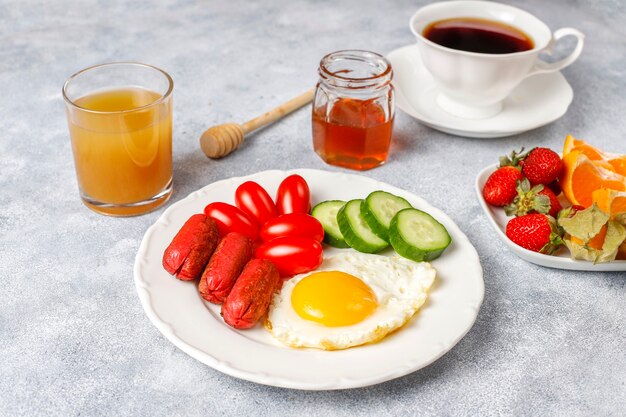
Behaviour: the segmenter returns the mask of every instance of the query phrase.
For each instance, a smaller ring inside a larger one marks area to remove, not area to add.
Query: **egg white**
[[[287,281],[280,292],[274,295],[265,324],[269,332],[278,340],[291,347],[307,347],[328,350],[343,349],[377,341],[407,323],[427,299],[429,290],[435,279],[436,271],[428,262],[417,263],[398,256],[391,257],[365,254],[353,251],[346,251],[325,259],[317,270],[296,276]],[[307,276],[319,271],[339,271],[350,274],[360,279],[372,289],[377,298],[378,306],[372,314],[362,321],[352,325],[336,327],[329,327],[301,318],[293,308],[291,302],[291,294],[297,283]]]

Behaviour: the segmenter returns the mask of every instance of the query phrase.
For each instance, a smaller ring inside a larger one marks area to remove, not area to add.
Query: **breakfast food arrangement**
[[[388,189],[368,185],[362,194],[335,186],[335,180],[314,186],[310,183],[319,173],[272,174],[274,183],[233,178],[220,199],[201,191],[206,200],[190,196],[184,207],[196,207],[174,233],[170,226],[148,240],[164,245],[161,267],[180,281],[193,280],[175,289],[171,278],[167,285],[170,292],[186,291],[182,316],[167,322],[202,321],[220,335],[227,346],[233,346],[224,329],[234,329],[268,349],[266,356],[281,355],[286,365],[253,372],[256,367],[196,337],[163,331],[170,340],[197,358],[232,375],[267,384],[300,388],[310,387],[312,370],[286,352],[325,352],[331,356],[347,351],[396,347],[404,337],[420,337],[425,345],[441,344],[437,352],[409,354],[413,364],[390,365],[386,372],[411,372],[445,352],[471,327],[483,297],[482,277],[465,290],[474,309],[464,327],[441,339],[423,331],[434,314],[444,321],[455,316],[437,309],[451,282],[460,289],[463,273],[450,274],[448,261],[461,268],[466,264],[451,260],[467,240],[462,234],[454,237],[439,215]],[[542,89],[540,82],[551,78],[569,87],[558,71],[574,62],[582,50],[584,35],[572,28],[559,29],[554,35],[535,17],[494,3],[489,6],[516,16],[516,25],[494,21],[473,2],[460,2],[461,17],[452,16],[445,2],[424,7],[411,18],[411,28],[417,37],[417,47],[391,52],[388,59],[376,53],[354,50],[332,52],[321,59],[316,90],[306,93],[240,127],[217,126],[206,131],[199,143],[210,158],[223,158],[238,148],[245,133],[311,102],[312,149],[328,164],[355,170],[369,170],[387,162],[397,106],[435,129],[465,136],[502,137],[545,124],[562,115],[571,101],[551,106],[555,113],[544,111],[517,127],[497,121],[518,119],[511,109],[523,108],[525,101],[515,98],[520,88]],[[598,265],[618,265],[626,255],[624,156],[605,152],[568,135],[562,151],[539,146],[511,152],[480,181],[479,202],[507,220],[498,229],[509,245],[547,257],[567,257],[588,269]],[[317,364],[326,374],[315,382],[316,389],[360,386],[361,382],[338,384],[335,379],[351,374],[329,356]],[[431,77],[436,95],[411,99],[408,72],[422,67]],[[547,64],[538,57],[539,53],[564,36],[577,37],[576,47],[566,58]],[[434,69],[436,65],[461,58],[473,81],[462,85]],[[151,317],[169,313],[154,307],[154,295],[140,297]],[[421,112],[425,105],[445,116],[434,118]],[[465,256],[469,265],[479,265],[473,248]],[[223,366],[214,361],[215,354],[230,364],[233,360],[239,366]],[[140,288],[145,288],[147,272],[138,272]],[[242,350],[251,355],[254,347],[243,341]],[[155,249],[143,248],[139,254],[155,256]],[[208,356],[188,348],[201,345]],[[507,73],[496,82],[490,74]],[[529,261],[558,268],[558,264]],[[527,105],[542,108],[531,101]]]
[[[359,49],[336,50],[319,57],[316,86],[303,85],[299,95],[242,124],[217,121],[198,138],[203,162],[229,166],[233,153],[255,152],[256,139],[243,139],[304,107],[310,120],[309,146],[318,163],[332,166],[331,170],[272,170],[213,182],[170,205],[147,231],[136,256],[134,274],[138,295],[151,322],[178,348],[223,373],[263,384],[300,389],[341,389],[371,385],[412,373],[437,360],[463,338],[475,322],[484,296],[483,270],[475,247],[449,216],[413,193],[372,179],[381,165],[392,164],[398,109],[429,128],[464,138],[497,138],[519,135],[519,146],[479,173],[476,182],[477,201],[505,247],[526,261],[553,268],[592,271],[626,271],[626,156],[615,149],[600,149],[591,138],[579,139],[562,131],[563,147],[526,143],[522,134],[563,117],[573,100],[573,89],[560,71],[576,62],[583,50],[585,35],[571,27],[552,31],[545,22],[525,11],[502,3],[464,0],[436,2],[420,7],[407,21],[416,42],[385,54]],[[63,89],[80,198],[87,207],[101,214],[123,217],[149,213],[167,203],[173,190],[172,128],[174,83],[170,75],[158,68],[140,63],[109,63],[82,70],[68,79]],[[567,37],[574,41],[568,53],[553,61],[544,60]],[[444,173],[436,181],[442,193],[459,182]],[[419,191],[421,178],[416,178],[409,186]],[[351,171],[369,171],[364,175],[347,174]]]
[[[337,389],[367,385],[412,372],[439,358],[468,332],[478,313],[484,291],[480,261],[472,244],[446,214],[409,192],[363,176],[317,170],[298,169],[293,171],[269,171],[212,183],[171,206],[147,232],[137,255],[135,278],[139,297],[150,319],[170,341],[196,359],[228,374],[264,384],[304,389]],[[194,270],[195,279],[187,280],[191,273],[178,277],[176,268],[187,271],[186,264],[197,266],[200,258],[205,265]],[[199,247],[194,231],[212,241]],[[360,358],[363,354],[370,358],[365,364]]]
[[[412,207],[407,200],[384,191],[374,191],[363,200],[325,201],[316,205],[311,216],[310,189],[305,179],[298,175],[290,175],[280,182],[274,202],[266,190],[256,182],[247,181],[238,186],[235,192],[235,206],[222,202],[214,202],[207,205],[203,214],[194,214],[184,223],[164,252],[162,261],[165,271],[185,282],[200,277],[198,289],[203,299],[216,304],[222,304],[221,315],[227,324],[237,329],[250,328],[267,315],[265,326],[272,335],[291,347],[313,347],[328,350],[342,349],[379,340],[405,324],[425,301],[436,276],[435,269],[424,261],[438,258],[451,242],[447,229],[428,214]],[[321,241],[348,250],[324,260]],[[370,254],[384,250],[391,244],[398,254],[410,260]],[[348,326],[357,326],[356,333],[346,333]],[[309,333],[318,335],[310,340]]]
[[[5,278],[0,290],[0,417],[171,417],[256,417],[623,416],[626,409],[626,191],[626,1],[518,0],[299,0],[24,1],[1,0],[0,127],[0,258]]]

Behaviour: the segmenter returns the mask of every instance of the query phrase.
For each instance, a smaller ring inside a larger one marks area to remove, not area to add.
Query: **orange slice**
[[[608,159],[608,163],[612,165],[614,171],[619,174],[623,176],[626,176],[626,155],[621,155],[623,156],[617,156],[612,159]]]
[[[563,191],[570,203],[589,207],[593,202],[592,193],[598,189],[605,188],[620,191],[626,191],[626,178],[623,176],[597,165],[586,155],[580,151],[576,150],[572,150],[563,157],[564,169],[561,175],[560,184]]]
[[[589,144],[582,140],[577,139],[570,135],[567,135],[564,143],[563,154],[564,157],[572,151],[579,151],[587,156],[590,160],[606,169],[613,171],[623,176],[626,176],[626,155],[622,155],[605,152]]]
[[[582,140],[574,138],[572,135],[567,135],[564,143],[563,156],[568,155],[572,150],[577,150],[581,152],[586,155],[589,159],[594,160],[603,160],[603,151],[588,144]]]

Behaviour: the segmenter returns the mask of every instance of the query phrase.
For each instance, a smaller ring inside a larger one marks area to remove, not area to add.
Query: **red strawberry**
[[[548,214],[553,217],[557,216],[562,207],[555,194],[548,188],[540,184],[531,188],[529,180],[525,178],[519,182],[516,189],[517,195],[511,204],[504,207],[505,213],[508,215],[522,216],[534,212],[544,214]]]
[[[558,180],[556,180],[547,185],[547,186],[554,194],[556,196],[560,195],[562,191]]]
[[[539,148],[539,147],[532,150],[525,156],[522,171],[522,173],[528,178],[532,185],[541,184],[547,185],[553,182],[559,175],[563,168],[563,163],[559,155],[555,152],[547,148]]]
[[[549,210],[547,214],[553,217],[556,217],[558,213],[562,208],[562,206],[557,197],[555,193],[549,188],[545,187],[544,189],[539,192],[539,195],[543,195],[548,197],[550,201],[550,206]]]
[[[483,196],[488,203],[492,205],[501,207],[511,203],[517,194],[516,188],[517,182],[523,179],[521,172],[517,168],[510,166],[505,166],[500,168],[499,168],[493,173],[488,178],[483,189]]]
[[[532,251],[550,254],[554,252],[563,242],[556,226],[555,220],[551,217],[544,214],[539,214],[529,214],[511,219],[507,224],[506,229],[506,234],[509,239],[518,245]]]

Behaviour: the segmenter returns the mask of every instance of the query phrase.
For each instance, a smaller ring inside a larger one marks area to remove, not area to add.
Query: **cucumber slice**
[[[445,227],[426,212],[412,208],[400,210],[394,217],[391,222],[389,232],[390,242],[392,246],[398,254],[406,258],[416,261],[429,261],[438,258],[451,242],[451,239]]]
[[[354,249],[360,252],[369,253],[375,253],[384,249],[388,246],[387,242],[377,236],[369,227],[361,215],[360,208],[364,200],[356,199],[348,202],[340,209],[337,215],[337,220],[339,228],[347,244]]]
[[[361,213],[366,222],[377,236],[386,241],[389,241],[389,227],[392,219],[399,210],[412,207],[410,203],[405,199],[383,191],[374,191],[367,196],[364,204],[361,205]]]
[[[341,248],[349,248],[348,244],[346,243],[337,223],[337,212],[344,206],[345,202],[338,200],[330,200],[319,203],[313,208],[311,214],[314,217],[322,224],[324,231],[324,242],[334,247]]]

